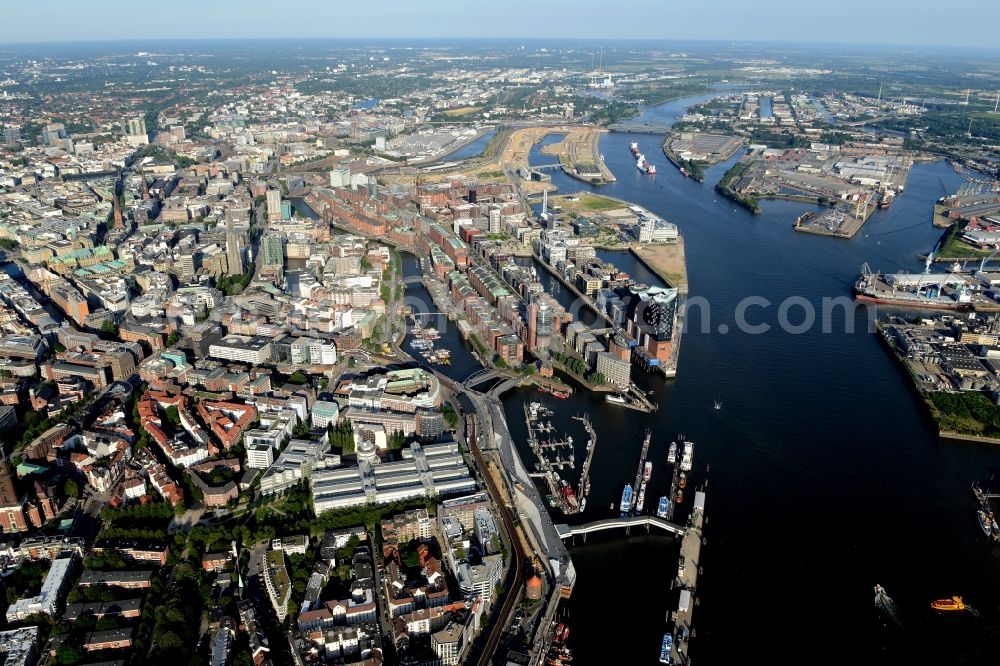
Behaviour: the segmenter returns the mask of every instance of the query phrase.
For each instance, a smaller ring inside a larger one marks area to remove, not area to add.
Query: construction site
[[[509,171],[531,174],[533,168],[529,163],[529,156],[534,146],[548,135],[563,135],[562,141],[545,146],[541,152],[554,158],[551,168],[557,167],[570,176],[589,183],[614,181],[615,177],[605,164],[599,150],[599,141],[603,130],[594,127],[576,126],[538,126],[540,127],[508,128],[499,130],[484,152],[483,156],[467,160],[430,165],[419,169],[406,167],[380,174],[380,179],[386,182],[411,182],[418,177],[424,182],[439,182],[459,175],[473,177],[485,182],[504,180]],[[520,185],[526,195],[532,195],[555,189],[552,184],[541,179],[526,178]]]

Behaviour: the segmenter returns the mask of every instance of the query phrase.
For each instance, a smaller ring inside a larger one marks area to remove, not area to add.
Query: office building
[[[233,334],[223,338],[217,343],[209,345],[209,356],[214,358],[252,364],[263,364],[271,361],[271,342],[269,338],[255,336],[253,337]]]

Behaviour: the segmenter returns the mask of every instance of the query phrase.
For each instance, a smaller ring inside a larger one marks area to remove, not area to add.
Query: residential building
[[[8,622],[21,621],[34,614],[43,613],[52,617],[56,616],[67,592],[76,564],[76,556],[71,556],[53,560],[38,595],[28,598],[19,599],[8,607],[5,615]]]

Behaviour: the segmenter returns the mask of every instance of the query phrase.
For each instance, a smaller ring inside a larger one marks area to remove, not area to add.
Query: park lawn
[[[604,211],[625,207],[622,203],[602,196],[589,194],[580,194],[578,205],[583,208],[593,211]]]

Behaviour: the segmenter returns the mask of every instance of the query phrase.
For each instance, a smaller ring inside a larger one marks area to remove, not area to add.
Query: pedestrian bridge
[[[622,519],[611,518],[573,526],[561,524],[555,526],[560,538],[564,539],[579,535],[584,535],[594,532],[625,528],[627,533],[631,528],[644,526],[648,529],[654,527],[675,534],[681,535],[685,533],[686,528],[655,516],[635,516]]]

